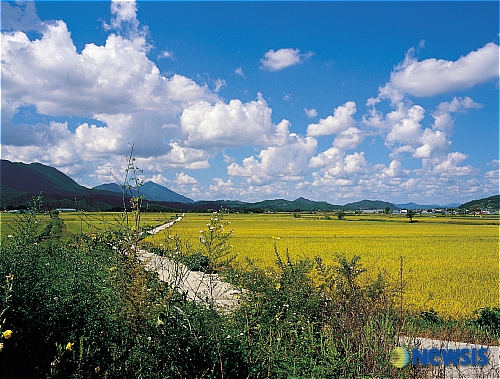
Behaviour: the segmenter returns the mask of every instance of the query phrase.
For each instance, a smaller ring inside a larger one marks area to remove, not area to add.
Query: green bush
[[[248,267],[237,269],[228,276],[230,280],[249,290],[243,294],[243,303],[233,314],[244,350],[244,357],[249,369],[250,377],[291,378],[327,378],[338,377],[351,378],[366,375],[371,378],[377,375],[401,377],[405,374],[393,368],[388,361],[388,353],[395,345],[397,320],[392,309],[392,294],[380,277],[374,282],[362,285],[358,276],[364,269],[358,264],[359,256],[349,261],[343,257],[339,258],[336,266],[326,266],[318,258],[316,263],[306,260],[292,262],[287,254],[283,260],[277,252],[277,271],[268,271],[254,267],[250,261]],[[317,284],[319,274],[323,281],[321,285]]]
[[[90,377],[125,378],[208,377],[221,377],[221,372],[228,372],[229,377],[241,377],[246,371],[234,342],[224,340],[228,328],[224,316],[187,300],[164,283],[158,282],[156,274],[146,271],[137,258],[134,250],[137,238],[126,230],[81,236],[70,241],[48,239],[41,244],[36,237],[36,229],[30,226],[37,221],[35,215],[26,222],[18,225],[18,232],[1,243],[0,275],[12,277],[11,290],[7,291],[7,283],[0,285],[2,318],[6,319],[2,330],[12,330],[12,336],[7,340],[2,341],[4,345],[0,355],[1,378],[73,378]]]
[[[422,311],[420,314],[420,319],[422,320],[424,324],[430,325],[434,325],[442,323],[443,321],[439,316],[437,312],[432,308],[430,308],[429,311]]]
[[[478,325],[490,332],[493,336],[500,337],[500,307],[488,307],[486,308],[482,308],[474,313],[479,314],[479,315],[475,322]]]

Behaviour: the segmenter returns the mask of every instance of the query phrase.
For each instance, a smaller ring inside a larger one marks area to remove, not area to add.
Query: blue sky
[[[56,167],[87,187],[113,181],[125,164],[125,157],[134,141],[138,166],[144,170],[144,180],[153,180],[193,199],[236,199],[246,201],[300,197],[340,204],[365,199],[427,203],[463,202],[499,193],[499,97],[498,2],[120,2],[44,2],[2,3],[2,101],[1,158],[25,162],[39,162]]]

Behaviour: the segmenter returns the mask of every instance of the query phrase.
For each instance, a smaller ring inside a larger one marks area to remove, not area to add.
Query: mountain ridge
[[[461,205],[459,204],[461,203],[451,203],[442,205],[438,204],[419,204],[412,202],[407,202],[409,203],[399,204],[394,204],[397,206],[402,209],[423,209],[444,208],[456,208]]]
[[[32,197],[42,193],[44,197],[44,201],[49,203],[49,207],[66,207],[87,210],[117,210],[123,207],[122,191],[119,185],[112,183],[102,184],[91,189],[81,186],[68,176],[55,168],[38,163],[27,164],[19,162],[13,162],[1,159],[0,164],[0,208],[6,208],[28,203]],[[300,197],[294,200],[276,199],[259,201],[253,203],[236,200],[218,200],[210,201],[206,200],[194,201],[152,181],[148,181],[141,188],[140,192],[146,196],[145,200],[150,210],[165,208],[177,210],[217,210],[222,207],[238,210],[255,212],[276,211],[294,212],[309,211],[363,210],[370,209],[385,209],[389,207],[392,211],[403,208],[412,209],[441,208],[457,208],[456,203],[445,205],[422,205],[414,203],[396,204],[386,201],[366,199],[341,205],[331,204],[325,201],[315,201]],[[491,197],[472,201],[458,206],[458,208],[466,208],[470,202],[473,206],[486,205],[491,209],[498,209],[499,194]]]
[[[1,191],[0,202],[0,208],[12,208],[19,205],[25,207],[30,202],[32,197],[41,193],[46,207],[53,208],[59,207],[89,210],[117,210],[123,208],[123,201],[121,193],[106,190],[92,189],[79,185],[71,178],[55,168],[39,163],[32,163],[28,164],[0,159],[0,187]],[[184,197],[176,193],[179,197],[175,197],[169,202],[173,206],[179,208],[178,201]]]
[[[143,184],[140,189],[140,195],[144,195],[146,200],[168,202],[193,203],[195,202],[191,199],[186,197],[171,190],[166,187],[153,182],[149,181]],[[92,189],[100,190],[104,190],[117,193],[122,193],[122,187],[115,183],[106,183],[93,187]]]

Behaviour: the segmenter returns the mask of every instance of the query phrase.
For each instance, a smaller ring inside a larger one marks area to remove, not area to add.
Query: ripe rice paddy
[[[234,231],[231,241],[238,260],[242,262],[247,257],[255,261],[258,266],[269,267],[275,265],[274,243],[283,256],[287,249],[292,260],[319,257],[327,263],[332,263],[337,254],[341,254],[349,258],[356,254],[362,257],[361,262],[373,276],[384,271],[395,283],[399,280],[400,258],[403,257],[403,279],[405,287],[404,304],[406,309],[418,311],[433,309],[443,316],[457,319],[472,316],[474,310],[484,307],[499,305],[499,234],[498,219],[480,219],[441,217],[420,217],[418,222],[410,224],[403,216],[348,216],[346,220],[328,219],[321,215],[294,218],[292,214],[256,214],[252,215],[230,214],[225,217]],[[206,227],[211,214],[186,214],[182,222],[175,225],[169,230],[152,237],[148,237],[148,241],[160,244],[170,235],[178,235],[183,239],[189,239],[192,246],[196,247],[200,230]]]
[[[499,218],[459,217],[417,217],[418,222],[410,224],[403,216],[370,215],[348,216],[342,221],[336,219],[335,215],[303,215],[296,219],[293,214],[229,214],[224,217],[234,231],[231,242],[238,261],[243,263],[247,257],[261,267],[274,267],[276,259],[274,248],[275,243],[283,258],[287,250],[292,260],[320,257],[327,263],[332,263],[339,253],[350,259],[354,254],[362,257],[361,262],[373,276],[381,272],[386,273],[395,284],[399,281],[400,257],[403,257],[403,279],[405,286],[404,305],[406,309],[418,311],[433,309],[443,316],[458,319],[472,316],[474,310],[484,307],[499,305]],[[67,232],[74,234],[117,228],[122,213],[59,213]],[[160,245],[171,235],[177,235],[184,240],[188,240],[193,248],[198,248],[199,231],[205,228],[212,214],[202,214],[188,213],[181,222],[169,229],[145,240]],[[170,221],[177,216],[173,213],[141,213],[141,225],[156,226]],[[7,224],[12,223],[17,215],[2,213],[0,220],[2,239],[13,232]],[[48,215],[39,216],[40,231],[50,219]]]

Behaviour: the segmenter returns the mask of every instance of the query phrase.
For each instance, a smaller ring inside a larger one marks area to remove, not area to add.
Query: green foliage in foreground
[[[275,248],[277,266],[275,270],[262,270],[248,261],[246,267],[233,265],[229,242],[232,233],[225,231],[226,223],[217,214],[201,234],[199,247],[193,248],[178,241],[155,252],[172,257],[206,256],[210,273],[216,271],[238,286],[245,288],[238,307],[231,312],[219,312],[210,300],[208,306],[194,303],[146,270],[137,258],[138,231],[126,229],[79,236],[69,241],[55,239],[39,240],[36,224],[36,213],[27,213],[12,237],[1,242],[0,275],[8,280],[0,282],[1,331],[11,331],[1,340],[0,365],[2,378],[300,378],[419,377],[414,368],[396,369],[389,364],[389,354],[405,324],[398,313],[392,286],[381,275],[374,282],[360,282],[360,275],[364,270],[357,257],[339,256],[335,265],[327,266],[321,260],[292,262],[287,254],[284,259]]]

